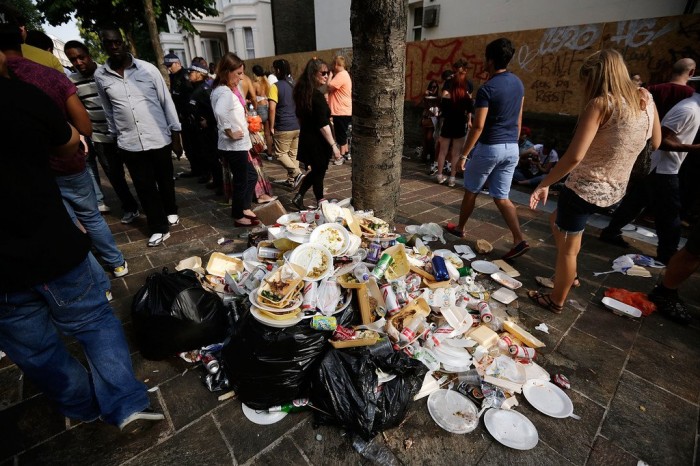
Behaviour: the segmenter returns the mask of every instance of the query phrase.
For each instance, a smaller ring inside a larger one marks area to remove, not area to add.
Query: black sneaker
[[[508,260],[516,258],[526,253],[530,248],[530,244],[526,241],[521,241],[507,253],[503,257],[502,255],[502,260]]]
[[[599,240],[622,248],[629,248],[630,244],[622,238],[622,234],[615,234],[609,233],[603,230],[599,236]]]
[[[659,312],[663,314],[670,319],[682,325],[688,325],[692,321],[692,317],[682,300],[676,296],[665,296],[660,293],[657,285],[647,297],[656,305]]]
[[[307,174],[303,172],[300,172],[299,174],[294,177],[291,186],[292,188],[296,188],[301,182],[305,176]]]

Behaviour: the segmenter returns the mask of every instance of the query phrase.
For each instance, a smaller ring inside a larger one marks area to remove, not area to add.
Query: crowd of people
[[[254,80],[245,74],[245,63],[235,54],[226,52],[213,69],[203,57],[196,57],[187,69],[174,53],[164,56],[171,82],[169,87],[157,67],[130,54],[118,28],[106,28],[99,33],[107,61],[97,65],[84,43],[69,40],[64,49],[75,70],[68,76],[56,67],[52,54],[25,43],[27,30],[11,8],[0,5],[0,95],[3,100],[0,129],[9,145],[0,158],[2,211],[22,228],[3,228],[0,234],[0,347],[67,417],[90,422],[99,418],[128,432],[164,416],[151,410],[144,385],[135,378],[122,328],[109,306],[109,278],[91,251],[91,245],[115,278],[128,274],[128,266],[100,212],[105,211],[98,174],[98,162],[121,204],[121,223],[129,224],[145,213],[149,231],[148,247],[162,246],[179,220],[175,183],[177,176],[192,178],[230,199],[234,226],[246,228],[260,224],[251,205],[276,199],[263,170],[263,157],[277,160],[288,173],[279,183],[297,191],[291,202],[301,211],[307,191],[312,190],[317,206],[324,198],[324,178],[329,165],[351,160],[352,80],[341,55],[330,65],[317,58],[309,60],[295,83],[287,60],[274,60],[272,73],[253,66]],[[584,61],[580,72],[584,101],[575,134],[566,151],[559,157],[554,139],[532,145],[529,129],[523,126],[524,83],[507,68],[515,50],[510,40],[500,37],[485,48],[485,70],[490,77],[476,91],[467,77],[467,63],[460,59],[441,87],[433,80],[426,91],[423,121],[426,155],[435,157],[436,180],[454,187],[458,170],[464,173],[464,191],[458,223],[446,225],[446,231],[462,239],[478,195],[487,188],[512,235],[513,245],[503,259],[515,259],[530,250],[509,195],[513,182],[534,187],[529,206],[534,209],[548,201],[550,186],[563,181],[556,211],[549,217],[557,249],[553,292],[530,291],[528,297],[553,313],[562,313],[570,288],[578,282],[576,261],[588,216],[623,201],[600,239],[625,247],[620,229],[647,205],[655,216],[659,241],[657,259],[669,266],[664,278],[649,295],[662,312],[678,322],[688,323],[691,317],[676,290],[700,265],[700,228],[695,225],[684,248],[679,251],[681,194],[678,175],[687,153],[700,149],[696,141],[700,120],[700,77],[695,77],[695,62],[686,58],[675,64],[671,82],[645,88],[632,80],[621,55],[612,49],[595,52]],[[66,350],[58,332],[76,336],[87,356],[90,373]],[[175,175],[173,159],[185,154],[191,171]],[[640,159],[650,167],[628,188],[628,181]],[[18,274],[15,267],[20,262],[43,264]],[[125,165],[133,183],[135,198],[126,180]]]

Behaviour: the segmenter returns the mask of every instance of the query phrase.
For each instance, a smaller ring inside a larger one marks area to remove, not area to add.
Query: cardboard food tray
[[[303,286],[302,279],[305,270],[301,267],[291,263],[285,263],[282,267],[278,268],[273,274],[263,279],[263,280],[258,291],[258,298],[261,302],[268,303],[269,306],[284,308],[287,303],[291,301],[293,296],[297,293],[301,286]],[[297,276],[290,280],[287,291],[280,301],[273,301],[262,296],[262,291],[270,289],[269,280],[281,277],[282,271],[285,267],[291,268]]]
[[[234,272],[234,273],[243,271],[244,269],[243,261],[238,258],[229,257],[222,253],[218,252],[213,252],[211,255],[206,267],[208,273],[215,276],[224,277],[227,272],[229,273]]]
[[[363,346],[368,346],[376,344],[379,339],[379,335],[376,336],[368,338],[349,340],[342,341],[338,341],[328,340],[331,345],[335,348],[338,349]]]
[[[256,215],[263,225],[271,225],[275,224],[278,218],[287,213],[287,212],[279,200],[275,200],[275,201],[257,206],[253,211]]]
[[[358,289],[362,287],[366,283],[362,283],[355,281],[348,281],[347,278],[348,276],[352,276],[352,274],[345,274],[338,277],[337,278],[337,283],[342,287],[348,289]]]

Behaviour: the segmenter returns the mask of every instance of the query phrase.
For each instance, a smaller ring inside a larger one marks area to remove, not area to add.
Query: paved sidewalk
[[[556,253],[545,212],[533,212],[519,204],[518,213],[533,250],[514,262],[524,284],[518,292],[519,317],[529,329],[544,321],[550,328],[549,334],[535,333],[547,343],[538,361],[551,373],[564,373],[571,381],[570,397],[581,420],[549,418],[530,407],[521,395],[518,411],[526,415],[538,429],[540,441],[535,449],[525,452],[509,449],[494,441],[482,426],[468,435],[454,435],[440,429],[429,416],[424,399],[414,403],[404,423],[379,437],[404,464],[503,464],[562,465],[636,464],[639,459],[653,465],[697,465],[700,388],[700,311],[700,277],[694,275],[681,291],[697,319],[692,327],[681,327],[655,314],[638,322],[613,315],[599,304],[604,288],[612,286],[648,292],[657,278],[636,278],[613,274],[594,277],[592,272],[609,270],[613,259],[627,252],[596,240],[594,228],[585,234],[579,263],[582,286],[572,291],[565,313],[554,315],[531,305],[524,293],[536,287],[535,275],[551,276]],[[133,351],[132,358],[138,378],[157,390],[151,394],[153,406],[167,415],[165,420],[137,438],[122,437],[115,428],[99,422],[77,425],[60,416],[6,357],[0,360],[0,466],[16,464],[116,465],[123,464],[193,465],[246,464],[367,464],[339,429],[330,427],[314,428],[311,414],[291,414],[275,426],[257,426],[244,419],[238,400],[221,402],[200,383],[200,369],[175,357],[161,362],[146,361],[135,351],[130,313],[131,298],[149,275],[194,254],[206,259],[211,251],[233,252],[245,249],[244,230],[233,228],[228,207],[192,178],[175,182],[182,220],[163,247],[147,248],[146,222],[143,216],[131,225],[122,225],[112,190],[105,192],[114,211],[106,217],[129,264],[130,275],[112,281],[115,313],[122,321]],[[404,160],[401,202],[397,226],[401,232],[406,224],[456,220],[462,196],[462,189],[436,185],[423,165]],[[493,202],[486,196],[479,196],[473,217],[468,224],[468,244],[481,237],[493,243],[496,250],[486,258],[495,259],[511,248],[511,238]],[[350,165],[331,166],[327,176],[328,199],[350,197]],[[654,247],[634,240],[632,250],[653,255]],[[269,176],[284,176],[281,167],[265,162]],[[292,193],[275,187],[287,208]],[[221,236],[236,240],[221,248],[216,242]],[[176,172],[188,169],[185,159],[176,163]],[[81,350],[73,340],[71,350],[83,360]],[[448,247],[458,241],[450,236]]]

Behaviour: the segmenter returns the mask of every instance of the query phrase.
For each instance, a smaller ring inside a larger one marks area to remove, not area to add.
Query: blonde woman
[[[252,69],[254,76],[253,86],[256,92],[257,112],[260,117],[264,127],[264,132],[265,142],[267,149],[267,156],[268,160],[272,160],[271,155],[271,151],[273,150],[272,139],[270,128],[269,113],[269,105],[268,98],[270,89],[270,85],[263,69],[260,65],[254,65]]]
[[[601,207],[609,207],[623,198],[636,157],[649,138],[654,149],[661,143],[661,130],[658,115],[651,95],[644,89],[639,87],[631,80],[623,59],[619,52],[609,49],[594,53],[585,60],[579,73],[583,86],[585,106],[582,110],[574,137],[567,151],[531,195],[530,208],[535,209],[540,202],[546,203],[550,186],[570,174],[560,195],[557,208],[549,218],[557,247],[554,286],[550,295],[531,290],[528,295],[535,303],[554,313],[561,313],[567,296],[576,276],[577,256],[580,250],[582,234],[589,216]]]

